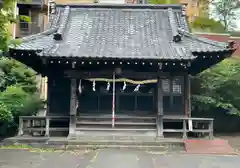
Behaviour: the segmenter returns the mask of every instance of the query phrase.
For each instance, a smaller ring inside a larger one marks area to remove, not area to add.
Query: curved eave
[[[203,71],[215,65],[223,60],[232,56],[232,54],[236,49],[233,48],[231,49],[224,50],[220,52],[201,52],[195,53],[199,55],[198,56],[195,60],[193,60],[190,67],[189,66],[189,70],[193,76],[194,75],[195,75],[202,72]]]
[[[197,55],[212,54],[221,54],[219,55],[227,53],[232,53],[236,51],[236,48],[221,48],[223,49],[212,50],[208,51],[210,50],[200,50],[192,51],[193,55]]]
[[[10,48],[8,53],[7,56],[17,60],[18,61],[28,66],[34,70],[39,73],[42,73],[43,69],[42,68],[42,62],[40,58],[37,53],[40,51],[38,50],[39,51],[33,50],[21,50],[13,48]]]

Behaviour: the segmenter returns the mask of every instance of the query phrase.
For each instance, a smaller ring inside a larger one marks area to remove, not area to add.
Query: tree
[[[11,44],[15,45],[20,43],[20,40],[11,39],[13,38],[10,35],[9,29],[9,25],[12,23],[17,23],[19,19],[29,22],[30,22],[31,18],[27,16],[16,16],[15,9],[16,4],[19,0],[3,0],[2,5],[2,7],[0,11],[0,51],[7,51],[10,44]],[[20,0],[21,2],[28,1],[26,0]]]
[[[237,15],[237,11],[240,7],[240,1],[238,0],[200,0],[199,3],[204,4],[203,7],[204,9],[210,5],[213,9],[212,14],[214,17],[215,18],[219,20],[223,25],[225,30],[227,30],[234,27],[234,21],[240,17]]]
[[[42,107],[43,103],[40,99],[40,95],[37,95],[36,78],[36,73],[31,69],[26,66],[15,60],[4,57],[2,54],[8,51],[10,44],[14,45],[19,43],[19,40],[12,39],[8,28],[11,23],[17,23],[19,19],[29,22],[30,18],[26,16],[15,16],[15,7],[18,0],[3,0],[2,7],[0,11],[0,49],[1,53],[0,64],[0,136],[8,134],[11,132],[15,132],[18,124],[18,117],[21,115],[33,115]]]
[[[17,85],[24,89],[27,93],[33,93],[37,91],[36,74],[33,70],[29,68],[25,65],[13,59],[3,57],[1,58],[0,59],[0,91],[4,91],[7,87],[13,85]]]
[[[11,42],[11,39],[8,27],[10,23],[16,22],[16,20],[14,16],[14,9],[16,1],[14,0],[3,0],[2,7],[0,11],[0,45],[0,50],[3,51],[7,51],[8,47]]]
[[[225,30],[227,30],[233,27],[234,27],[234,21],[238,18],[236,12],[236,10],[240,8],[240,1],[238,0],[215,0],[211,3],[213,4],[215,9],[214,11],[217,16],[219,16],[219,18],[218,18],[223,24],[225,28]]]
[[[11,111],[12,114],[16,122],[17,122],[18,117],[21,115],[32,115],[38,111],[38,109],[42,107],[42,104],[40,99],[37,99],[36,94],[32,94],[25,92],[23,88],[18,86],[12,85],[14,86],[9,86],[5,91],[1,92],[0,97],[0,102],[4,104],[9,111]]]
[[[193,107],[198,111],[210,111],[217,108],[228,109],[234,109],[234,112],[239,115],[240,109],[239,100],[240,102],[240,81],[239,83],[240,77],[240,60],[232,58],[223,61],[212,68],[208,69],[201,73],[192,80],[192,87]]]

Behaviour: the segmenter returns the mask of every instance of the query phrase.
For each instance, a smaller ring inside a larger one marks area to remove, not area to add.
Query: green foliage
[[[4,0],[2,6],[2,7],[0,11],[0,50],[5,51],[7,50],[9,43],[10,45],[11,39],[10,34],[8,29],[8,25],[13,22],[15,22],[14,15],[14,7],[15,1],[13,0]]]
[[[153,4],[179,4],[179,1],[177,0],[149,0],[148,3]]]
[[[34,115],[41,109],[42,109],[44,105],[44,101],[40,100],[39,95],[35,94],[28,93],[25,91],[19,86],[8,86],[5,91],[1,92],[0,97],[0,103],[1,101],[0,108],[0,136],[3,135],[9,134],[9,133],[13,134],[17,129],[18,125],[18,120],[19,116],[23,116]],[[11,129],[11,132],[6,131]]]
[[[1,102],[0,105],[0,121],[1,125],[3,123],[8,123],[13,121],[13,116],[11,112],[4,103]]]
[[[213,110],[217,108],[232,109],[232,112],[239,113],[240,109],[240,103],[239,105],[240,97],[240,60],[231,58],[232,59],[227,59],[218,64],[214,67],[206,70],[197,76],[192,80],[192,100],[193,110],[200,111],[209,111]]]
[[[196,29],[205,30],[216,33],[224,33],[226,32],[224,27],[222,23],[218,21],[216,21],[213,19],[206,18],[202,17],[198,17],[190,24],[192,25],[190,25],[192,29]]]
[[[17,86],[9,86],[5,91],[0,94],[0,102],[4,103],[10,112],[11,111],[14,117],[17,118],[21,115],[32,115],[38,111],[42,106],[42,103],[40,99],[36,97],[38,96],[36,95],[31,95],[23,90],[21,87]]]
[[[2,4],[2,8],[0,10],[0,51],[1,55],[0,62],[0,135],[9,134],[10,130],[16,131],[17,126],[18,122],[18,117],[21,115],[34,115],[42,107],[43,103],[37,94],[36,79],[36,73],[30,69],[26,66],[15,60],[6,58],[2,56],[3,51],[8,51],[8,47],[11,45],[17,45],[22,41],[13,39],[10,37],[9,26],[12,23],[16,23],[21,20],[28,22],[31,20],[28,16],[16,16],[16,12],[15,14],[17,0],[3,0]]]
[[[0,51],[8,51],[8,49],[9,45],[14,44],[16,44],[15,39],[11,39],[13,38],[10,36],[9,28],[9,25],[12,23],[17,23],[20,19],[28,22],[31,21],[31,18],[27,16],[16,16],[15,10],[16,2],[17,4],[18,0],[3,0],[2,5],[2,7],[0,11]]]
[[[15,60],[3,57],[1,58],[0,59],[0,89],[1,91],[5,90],[7,86],[16,85],[21,86],[24,90],[24,91],[33,93],[37,91],[36,82],[36,72],[34,72],[34,71],[23,64]]]

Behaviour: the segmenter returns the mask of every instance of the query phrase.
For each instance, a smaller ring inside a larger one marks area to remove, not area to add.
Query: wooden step
[[[95,121],[97,122],[91,121],[78,121],[75,123],[85,125],[110,125],[113,123],[110,121]],[[156,125],[156,123],[154,122],[117,122],[116,120],[115,125]]]
[[[76,131],[153,131],[157,130],[153,128],[148,129],[146,128],[147,129],[139,128],[93,128],[85,127],[81,127],[79,128],[75,128]]]
[[[49,131],[67,131],[70,129],[67,127],[51,127],[50,126]],[[38,127],[40,128],[31,127],[27,127],[29,128],[23,128],[23,131],[45,131],[46,129],[42,127],[43,128]]]
[[[146,116],[142,117],[144,116],[117,116],[116,114],[115,118],[118,119],[144,119],[142,120],[146,119],[144,120],[152,119],[156,119],[156,117]],[[78,116],[78,119],[110,119],[113,117],[111,116],[87,116],[81,115],[83,116]]]

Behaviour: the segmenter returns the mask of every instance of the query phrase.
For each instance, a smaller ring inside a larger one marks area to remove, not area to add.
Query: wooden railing
[[[188,132],[199,133],[203,133],[203,134],[207,133],[208,134],[210,139],[213,139],[213,123],[214,119],[212,118],[194,118],[169,116],[163,116],[163,123],[168,122],[182,122],[183,126],[183,128],[181,129],[167,129],[163,128],[163,133],[183,133],[183,138],[186,139],[188,138],[187,135]],[[193,127],[191,130],[189,127],[189,122],[192,122]],[[206,125],[207,125],[207,127],[203,127]],[[188,124],[188,129],[187,127]],[[195,125],[195,129],[194,127]]]
[[[61,121],[70,119],[69,118],[69,116],[20,116],[19,119],[19,128],[18,135],[20,136],[24,134],[24,132],[28,131],[29,132],[39,132],[44,133],[44,136],[49,136],[50,131],[68,131],[69,127],[50,127],[50,121],[53,120],[57,121],[55,120]],[[36,123],[37,122],[39,123]]]
[[[164,133],[182,133],[183,138],[187,140],[187,134],[188,132],[199,133],[206,133],[208,134],[210,139],[213,139],[213,123],[214,119],[212,118],[193,118],[174,116],[163,116],[162,120],[162,124],[164,123],[171,122],[182,122],[182,129],[172,129],[164,128],[163,125],[161,126],[162,127],[158,126],[161,122],[157,121],[157,131],[161,131]],[[49,136],[51,130],[52,131],[68,131],[70,127],[50,127],[50,121],[53,120],[57,121],[68,120],[70,116],[23,116],[19,117],[19,130],[18,134],[19,136],[23,135],[25,131],[32,132],[40,132],[44,134],[44,136]],[[193,128],[189,130],[189,122],[192,122]],[[36,121],[38,121],[38,127]],[[205,128],[204,125],[208,125]],[[151,117],[151,119],[153,118],[155,117]],[[158,130],[161,129],[163,130]]]

